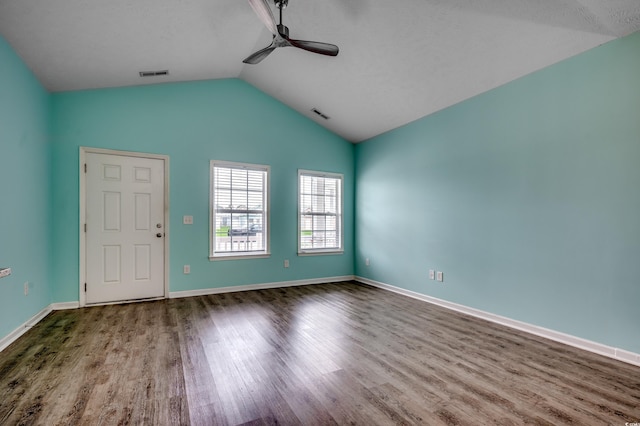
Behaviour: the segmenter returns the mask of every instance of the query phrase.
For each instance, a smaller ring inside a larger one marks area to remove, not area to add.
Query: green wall
[[[356,275],[638,353],[640,346],[640,32],[572,58],[356,146]],[[444,284],[427,279],[430,268],[444,271]]]
[[[11,267],[14,273],[10,276],[0,279],[0,338],[5,336],[50,304],[51,231],[50,162],[51,151],[48,136],[49,96],[31,72],[4,39],[0,36],[0,197],[0,267]],[[29,295],[24,295],[24,282],[29,282]]]
[[[54,236],[57,245],[54,252],[55,302],[78,301],[79,146],[164,154],[170,156],[170,291],[178,291],[349,275],[353,275],[353,258],[354,146],[241,80],[231,79],[61,93],[53,95],[52,115],[54,146],[53,152]],[[271,165],[271,255],[269,259],[209,261],[209,163],[213,159]],[[344,173],[345,179],[345,250],[343,255],[297,257],[297,168]],[[195,225],[182,225],[182,215],[193,215]],[[191,265],[191,275],[184,275],[181,268],[186,264]],[[284,259],[290,259],[290,269],[283,268]]]

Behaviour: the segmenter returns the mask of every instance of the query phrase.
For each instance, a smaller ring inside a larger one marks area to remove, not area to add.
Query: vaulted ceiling
[[[51,92],[207,79],[241,78],[350,141],[360,142],[611,40],[640,30],[640,0],[291,0],[284,12],[284,24],[290,28],[292,38],[321,41],[340,46],[338,57],[327,57],[292,48],[278,49],[258,65],[242,64],[243,59],[271,42],[271,35],[254,13],[247,0],[0,0],[0,33],[10,44]],[[169,70],[168,76],[140,78],[138,71]],[[314,107],[329,117],[327,121],[311,111]]]

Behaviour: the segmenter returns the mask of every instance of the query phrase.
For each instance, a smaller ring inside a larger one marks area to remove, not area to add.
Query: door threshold
[[[85,307],[101,306],[108,305],[127,304],[132,303],[137,303],[144,302],[161,300],[166,299],[163,295],[158,297],[148,298],[135,299],[131,299],[116,301],[107,302],[89,303],[85,303]]]

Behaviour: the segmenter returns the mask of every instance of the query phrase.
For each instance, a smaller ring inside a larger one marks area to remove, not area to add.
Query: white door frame
[[[164,231],[165,235],[164,239],[164,298],[168,298],[169,292],[169,156],[165,155],[154,154],[115,150],[85,147],[80,146],[79,159],[79,220],[79,306],[82,307],[86,305],[86,294],[85,290],[86,280],[86,234],[85,230],[86,216],[86,184],[87,176],[85,172],[86,156],[89,153],[113,155],[163,160],[164,166],[164,221],[165,227]],[[111,302],[106,304],[121,303],[123,302]]]

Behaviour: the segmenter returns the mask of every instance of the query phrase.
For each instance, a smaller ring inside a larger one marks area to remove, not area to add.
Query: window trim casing
[[[270,204],[271,196],[270,179],[271,171],[269,165],[221,160],[210,160],[209,218],[209,261],[233,260],[246,259],[268,258],[271,256],[270,247]],[[265,172],[265,179],[264,186],[266,194],[266,199],[263,207],[264,213],[264,220],[263,231],[265,234],[265,245],[264,250],[252,252],[240,252],[220,253],[216,254],[215,249],[215,227],[214,184],[214,167],[222,167],[261,171]]]
[[[297,217],[298,224],[297,235],[297,256],[303,256],[330,255],[340,255],[344,253],[344,175],[341,173],[315,171],[317,170],[298,169],[298,186],[297,190],[298,194]],[[340,182],[339,188],[340,194],[338,202],[339,208],[339,219],[337,222],[339,225],[339,248],[326,248],[302,249],[301,216],[302,197],[301,184],[301,175],[338,179]]]

